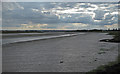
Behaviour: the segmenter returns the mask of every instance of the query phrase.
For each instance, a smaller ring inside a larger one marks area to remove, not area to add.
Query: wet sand
[[[79,34],[86,34],[84,33],[54,33],[50,32],[52,33],[45,33],[47,34],[43,33],[37,33],[37,36],[36,33],[27,34],[23,33],[25,34],[18,34],[20,33],[16,34],[5,34],[7,35],[3,34],[2,37],[2,44],[6,44],[15,43],[26,42],[30,41],[28,42],[32,41],[43,40],[47,39],[56,38],[66,37],[75,36]],[[42,34],[42,35],[41,36],[41,34]]]
[[[68,37],[59,38],[43,40],[34,41],[21,43],[9,44],[3,45],[3,72],[87,72],[96,68],[101,65],[107,64],[109,62],[116,60],[118,55],[118,45],[117,43],[99,42],[100,39],[112,38],[112,36],[103,34],[104,33],[86,33],[86,34],[74,36]]]

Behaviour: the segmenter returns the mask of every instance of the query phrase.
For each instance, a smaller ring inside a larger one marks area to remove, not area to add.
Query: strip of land
[[[47,39],[59,38],[64,37],[75,36],[81,34],[86,34],[84,33],[66,33],[62,32],[62,33],[57,32],[59,33],[53,32],[55,33],[51,32],[53,33],[50,32],[48,33],[16,33],[12,34],[14,33],[10,34],[3,34],[2,37],[3,37],[2,40],[2,44],[6,44],[15,43],[24,42],[33,41]]]

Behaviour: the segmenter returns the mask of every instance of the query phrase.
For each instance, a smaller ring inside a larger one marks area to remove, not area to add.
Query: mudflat
[[[87,72],[96,68],[101,65],[104,65],[108,63],[109,62],[114,61],[117,59],[118,53],[118,43],[100,42],[99,40],[108,38],[112,38],[112,36],[104,34],[105,33],[87,33],[86,31],[86,33],[82,35],[78,35],[69,37],[56,38],[52,39],[40,40],[28,42],[19,43],[9,44],[3,45],[3,72]]]

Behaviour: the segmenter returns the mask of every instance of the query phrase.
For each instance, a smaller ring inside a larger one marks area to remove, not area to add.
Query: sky
[[[107,3],[103,2],[102,3],[98,2],[85,2],[87,3],[81,2],[3,2],[2,5],[2,27],[3,29],[12,30],[69,30],[94,29],[109,29],[118,28],[118,3],[116,2],[111,2]]]
[[[120,0],[0,0],[3,2],[118,2]]]

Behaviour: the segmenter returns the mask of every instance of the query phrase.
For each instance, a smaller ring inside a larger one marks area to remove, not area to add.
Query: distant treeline
[[[1,30],[2,33],[34,33],[38,32],[36,33],[49,32],[100,32],[113,31],[120,31],[120,29],[116,29],[110,30],[111,29],[105,30],[93,29],[91,30]]]

